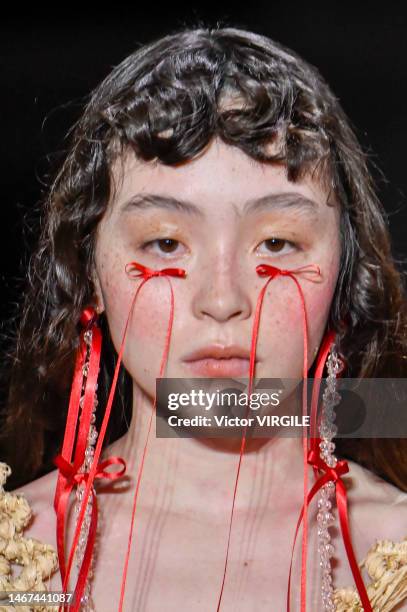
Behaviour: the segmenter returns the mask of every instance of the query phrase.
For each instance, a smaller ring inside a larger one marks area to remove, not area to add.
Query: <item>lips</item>
[[[189,370],[193,374],[203,376],[216,377],[249,376],[250,356],[250,351],[237,345],[224,346],[219,344],[214,344],[209,346],[203,347],[188,354],[183,360]]]

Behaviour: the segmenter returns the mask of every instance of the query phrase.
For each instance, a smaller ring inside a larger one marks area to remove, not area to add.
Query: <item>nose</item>
[[[198,285],[192,304],[194,315],[199,319],[208,318],[223,323],[232,319],[245,319],[251,317],[252,307],[248,289],[247,276],[244,280],[241,270],[235,261],[223,261],[219,257],[209,266],[197,273]]]

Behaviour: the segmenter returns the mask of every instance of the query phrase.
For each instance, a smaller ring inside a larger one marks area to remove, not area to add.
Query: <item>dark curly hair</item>
[[[294,182],[310,171],[317,172],[340,203],[342,248],[340,272],[327,324],[338,333],[338,348],[347,360],[347,377],[404,377],[407,372],[407,317],[404,281],[392,258],[387,218],[376,194],[364,154],[339,103],[319,72],[290,50],[264,36],[234,28],[198,28],[178,31],[139,48],[117,66],[89,96],[82,116],[69,133],[69,151],[46,196],[39,245],[30,262],[26,290],[9,371],[10,381],[7,403],[3,413],[1,456],[12,466],[11,486],[17,487],[54,468],[51,461],[62,441],[78,333],[77,324],[82,308],[95,300],[92,278],[96,229],[114,192],[112,165],[130,149],[144,161],[156,159],[162,164],[175,165],[195,158],[215,136],[260,162],[286,165],[288,179]],[[401,439],[365,440],[337,439],[337,454],[357,461],[394,484],[407,491],[407,464],[406,441]],[[131,414],[130,378],[124,369],[105,445],[125,432],[125,419]],[[99,384],[100,405],[109,386],[116,357],[104,316],[103,368]]]

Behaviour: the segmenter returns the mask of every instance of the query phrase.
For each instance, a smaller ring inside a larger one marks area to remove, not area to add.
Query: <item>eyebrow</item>
[[[234,202],[233,207],[237,215],[245,214],[245,215],[273,210],[294,210],[316,216],[318,212],[318,206],[317,202],[297,192],[283,192],[279,193],[271,193],[260,197],[247,200],[243,205],[241,212]],[[150,210],[153,208],[176,211],[203,219],[206,215],[199,206],[192,202],[176,198],[172,196],[162,195],[151,193],[135,194],[120,207],[122,212]]]

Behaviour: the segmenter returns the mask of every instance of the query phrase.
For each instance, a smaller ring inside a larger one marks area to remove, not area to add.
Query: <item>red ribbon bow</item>
[[[97,465],[97,469],[95,474],[95,478],[104,479],[109,479],[113,481],[124,475],[126,470],[126,462],[120,457],[112,456]],[[69,482],[74,481],[77,485],[83,482],[87,482],[89,476],[89,472],[77,472],[75,466],[65,460],[62,455],[57,455],[54,459],[54,463]],[[123,466],[122,470],[115,472],[111,472],[105,471],[105,468],[116,464],[118,464]]]
[[[186,273],[184,269],[178,268],[166,268],[159,270],[154,270],[136,262],[132,262],[126,265],[126,271],[130,278],[142,277],[146,280],[152,277],[157,276],[165,276],[186,277]],[[134,272],[134,270],[138,270],[139,273]]]
[[[328,466],[325,461],[321,458],[319,453],[313,449],[308,452],[308,463],[317,469],[326,472],[320,479],[321,483],[319,487],[320,488],[329,481],[335,482],[344,474],[349,472],[349,468],[348,464],[346,460],[341,460],[337,461],[336,466],[332,467]]]
[[[320,267],[316,264],[312,264],[304,266],[291,270],[283,269],[267,264],[261,264],[256,267],[257,273],[261,276],[269,276],[271,279],[277,276],[290,276],[294,275],[311,273],[321,277]]]

